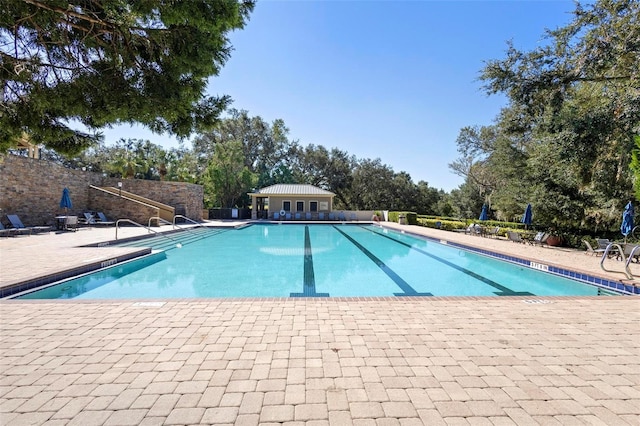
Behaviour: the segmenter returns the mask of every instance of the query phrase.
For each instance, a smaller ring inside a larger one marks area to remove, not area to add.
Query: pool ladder
[[[627,259],[625,259],[625,252],[621,245],[617,243],[609,243],[606,248],[604,252],[600,263],[601,269],[607,272],[618,273],[622,273],[626,275],[628,279],[633,280],[634,276],[631,271],[629,266],[632,259],[633,259],[637,251],[640,255],[640,246],[635,246],[631,251]],[[604,265],[605,260],[607,259],[612,249],[616,249],[621,257],[624,264],[624,271],[618,271],[614,270],[606,269]]]

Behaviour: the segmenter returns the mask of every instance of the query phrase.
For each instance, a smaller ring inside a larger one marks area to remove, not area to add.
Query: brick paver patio
[[[585,298],[511,298],[468,300],[425,299],[179,300],[143,303],[138,301],[80,302],[2,302],[0,413],[1,424],[148,425],[156,424],[317,425],[573,424],[640,425],[640,368],[639,303],[636,297]]]

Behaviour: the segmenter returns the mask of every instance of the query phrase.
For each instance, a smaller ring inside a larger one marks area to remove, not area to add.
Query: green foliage
[[[34,142],[63,153],[74,154],[98,141],[98,135],[84,133],[69,126],[70,121],[78,122],[92,130],[119,123],[140,123],[155,132],[168,132],[181,137],[212,127],[231,100],[227,97],[205,97],[208,77],[217,75],[230,56],[231,48],[227,36],[229,32],[244,26],[255,3],[251,0],[232,0],[168,2],[156,0],[138,1],[108,0],[97,2],[78,2],[5,0],[0,10],[0,78],[3,85],[2,108],[0,112],[0,149],[4,151],[15,145],[25,131]]]
[[[633,173],[635,193],[636,199],[640,201],[640,136],[636,136],[634,139],[635,143],[635,147],[632,151],[632,160],[630,164],[630,167]]]
[[[404,216],[406,220],[406,224],[411,225],[418,225],[418,216],[415,212],[397,211],[389,211],[388,217],[388,221],[398,223],[400,216]]]
[[[461,230],[466,228],[469,226],[466,222],[455,220],[448,220],[432,218],[417,217],[417,224],[425,227],[434,228],[438,228],[435,223],[440,223],[439,229],[448,231]]]
[[[638,52],[640,3],[632,0],[600,0],[583,7],[577,2],[572,21],[565,27],[547,32],[547,42],[528,52],[519,51],[510,44],[505,59],[488,61],[481,74],[488,93],[505,93],[509,98],[509,104],[490,127],[463,127],[457,142],[460,158],[449,166],[467,179],[459,191],[452,191],[453,206],[462,217],[472,217],[481,202],[489,202],[496,219],[511,220],[522,215],[527,202],[533,205],[535,223],[567,230],[585,229],[594,231],[618,227],[622,209],[632,194],[632,161],[633,139],[640,131],[640,95],[637,84],[640,78],[640,56]]]
[[[204,178],[205,202],[205,207],[209,208],[216,207],[230,208],[235,207],[242,207],[246,206],[248,197],[246,194],[255,185],[257,178],[255,174],[250,172],[248,168],[244,163],[244,157],[242,149],[242,143],[238,141],[231,141],[217,144],[212,160],[207,168]]]

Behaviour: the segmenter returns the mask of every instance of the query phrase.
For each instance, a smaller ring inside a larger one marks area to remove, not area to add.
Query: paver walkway
[[[153,302],[2,302],[0,413],[2,425],[38,424],[101,425],[207,424],[214,425],[407,425],[484,424],[488,425],[567,424],[640,425],[640,347],[638,298],[631,297],[451,300],[428,299],[376,300],[321,299],[295,300],[186,300]]]

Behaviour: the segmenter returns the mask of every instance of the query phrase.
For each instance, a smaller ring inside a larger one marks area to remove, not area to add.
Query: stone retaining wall
[[[81,215],[84,211],[103,211],[110,219],[129,218],[146,225],[150,216],[157,216],[157,210],[92,189],[89,185],[117,187],[118,182],[123,182],[123,189],[144,197],[175,207],[177,213],[183,214],[193,220],[202,220],[203,201],[204,195],[202,186],[193,184],[178,182],[167,182],[104,177],[102,174],[70,169],[49,161],[10,155],[0,156],[0,220],[7,225],[6,214],[18,214],[26,226],[45,225],[54,225],[55,216],[66,212],[59,207],[63,187],[69,188],[73,206],[69,213]]]

